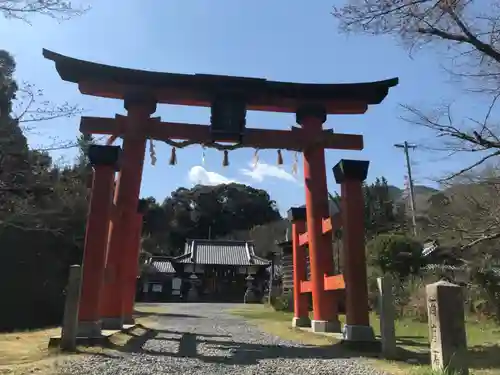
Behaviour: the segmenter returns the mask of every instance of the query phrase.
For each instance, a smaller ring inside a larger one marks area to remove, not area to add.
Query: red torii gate
[[[196,74],[192,75],[150,72],[116,67],[79,60],[44,50],[43,55],[54,62],[62,80],[78,84],[81,93],[89,95],[123,100],[127,115],[113,118],[81,117],[81,133],[106,134],[123,139],[122,150],[114,146],[93,146],[89,155],[94,171],[91,199],[84,252],[82,292],[79,314],[80,335],[92,336],[100,334],[101,328],[122,328],[124,320],[131,318],[133,302],[130,291],[136,285],[131,283],[131,269],[137,265],[138,239],[141,231],[138,210],[139,194],[147,139],[161,140],[175,145],[174,140],[185,140],[179,145],[199,144],[209,147],[224,148],[218,142],[231,142],[238,147],[249,147],[259,149],[285,149],[303,152],[309,249],[315,276],[311,285],[315,302],[313,330],[339,330],[336,306],[333,294],[324,291],[324,276],[331,268],[329,239],[323,235],[323,218],[328,217],[328,203],[324,149],[362,150],[364,141],[361,135],[339,134],[321,127],[329,114],[363,114],[371,105],[380,103],[398,82],[397,78],[378,82],[349,84],[305,84],[274,82],[261,79]],[[151,117],[158,103],[210,107],[212,115],[210,126],[165,122]],[[296,121],[301,127],[293,127],[291,131],[246,128],[246,110],[296,113]],[[350,238],[361,237],[363,229],[347,226],[344,235]],[[120,169],[115,189],[111,183],[116,169]]]

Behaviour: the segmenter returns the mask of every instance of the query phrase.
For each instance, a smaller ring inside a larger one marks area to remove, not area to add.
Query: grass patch
[[[428,328],[427,323],[409,319],[396,320],[396,334],[399,351],[398,360],[390,361],[377,358],[365,358],[374,367],[396,375],[410,374],[414,375],[439,374],[430,370],[429,363],[429,353]],[[500,327],[491,321],[480,321],[469,318],[466,323],[471,373],[475,375],[500,375]],[[282,337],[285,339],[311,345],[320,345],[333,344],[338,341],[333,338],[314,334],[290,327],[293,313],[278,312],[269,307],[260,305],[249,305],[242,308],[230,311],[230,312],[253,322],[263,330],[271,334]],[[371,314],[370,319],[376,335],[380,333],[379,329],[380,325],[379,320],[376,314]],[[344,316],[340,316],[340,320],[344,321]]]
[[[44,359],[53,354],[48,350],[47,345],[50,337],[60,333],[60,328],[48,328],[50,329],[45,329],[30,331],[19,332],[0,334],[0,365],[19,364]]]
[[[291,327],[291,322],[293,317],[293,313],[275,311],[271,308],[260,305],[253,305],[249,304],[248,307],[230,310],[230,312],[234,315],[240,316],[248,320],[252,321],[264,331],[268,333],[291,341],[300,342],[301,344],[322,346],[336,344],[339,341],[331,337],[318,335]]]
[[[117,333],[109,337],[107,345],[103,347],[78,347],[76,354],[64,353],[56,349],[49,349],[48,344],[50,337],[60,335],[61,329],[60,327],[0,334],[0,375],[8,375],[34,374],[41,375],[62,375],[58,369],[63,362],[73,357],[94,354],[103,354],[112,352],[128,346],[135,339],[147,334],[149,327],[156,322],[155,315],[160,315],[166,312],[165,308],[158,305],[144,305],[140,304],[136,307],[137,313],[136,322],[137,326],[130,330]]]
[[[56,374],[59,361],[69,358],[72,354],[64,354],[56,350],[48,348],[49,337],[60,334],[60,328],[49,328],[47,329],[0,334],[0,374],[18,375],[23,374]]]

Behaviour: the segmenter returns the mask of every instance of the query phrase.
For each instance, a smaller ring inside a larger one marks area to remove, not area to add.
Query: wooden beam
[[[244,134],[243,141],[243,147],[301,150],[309,145],[320,145],[328,149],[351,150],[363,150],[363,137],[358,135],[335,133],[326,130],[313,137],[296,127],[293,131],[247,128]],[[141,124],[147,137],[158,140],[174,139],[179,140],[189,140],[200,143],[210,143],[212,139],[209,126],[193,124],[162,122],[152,118],[147,124]],[[125,127],[125,116],[119,116],[115,119],[111,118],[81,117],[80,132],[90,134],[107,134],[123,136]],[[217,139],[218,143],[231,140]]]
[[[342,274],[330,276],[324,275],[324,290],[341,290],[345,289],[345,283],[344,278]],[[310,280],[304,280],[306,281],[301,281],[300,286],[300,294],[307,293],[312,293],[312,284]]]
[[[334,217],[333,219],[334,225],[332,225],[332,219],[330,218],[323,218],[322,225],[323,234],[327,234],[338,229],[342,226],[341,219],[341,214],[337,213]],[[299,237],[299,242],[300,246],[304,246],[308,244],[308,236],[307,232],[302,234]]]
[[[299,244],[300,246],[304,246],[308,244],[308,233],[306,232],[299,236]]]
[[[300,292],[301,294],[306,293],[311,293],[312,291],[312,284],[310,280],[304,280],[306,281],[301,281],[300,286]]]
[[[103,83],[93,82],[80,82],[78,86],[81,93],[85,95],[97,96],[107,98],[120,99],[124,99],[124,93],[131,92],[147,92],[156,98],[159,103],[175,105],[206,107],[210,107],[212,103],[211,97],[196,89],[195,90],[178,87],[170,88],[153,88],[149,86],[125,84],[113,83],[107,82]],[[246,104],[248,110],[272,112],[285,113],[295,113],[297,107],[303,101],[299,99],[282,97],[269,98],[263,101],[261,96],[253,100],[249,100]],[[363,114],[367,111],[368,107],[366,100],[351,100],[329,99],[323,99],[316,102],[323,105],[329,115],[336,115]]]
[[[344,278],[342,274],[338,274],[340,275],[329,276],[325,275],[324,280],[324,290],[340,290],[345,289],[345,285]]]
[[[322,230],[323,234],[326,234],[332,231],[332,221],[330,217],[326,218],[323,218],[322,223]]]

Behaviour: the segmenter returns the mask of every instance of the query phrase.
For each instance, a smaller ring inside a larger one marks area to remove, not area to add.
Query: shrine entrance
[[[294,246],[301,247],[299,236],[307,236],[312,280],[298,279],[301,286],[296,301],[296,323],[306,324],[301,295],[312,292],[314,316],[311,324],[314,331],[340,331],[335,290],[345,288],[347,296],[347,341],[369,336],[368,307],[364,253],[364,229],[359,210],[362,205],[361,182],[366,174],[367,162],[341,161],[335,169],[335,177],[342,186],[343,224],[345,254],[352,254],[344,265],[345,275],[333,275],[334,271],[330,237],[324,235],[326,226],[337,225],[329,220],[324,149],[363,150],[362,135],[341,134],[322,128],[329,114],[364,114],[369,106],[381,103],[390,89],[398,84],[398,78],[378,82],[347,84],[305,84],[274,82],[262,79],[207,75],[194,75],[148,72],[104,65],[75,59],[45,50],[43,56],[53,61],[62,80],[78,84],[81,94],[123,100],[127,116],[117,115],[113,118],[81,117],[80,132],[87,134],[106,134],[110,136],[108,146],[93,146],[88,155],[93,167],[93,181],[84,252],[82,288],[79,315],[79,334],[85,336],[100,335],[101,327],[118,329],[132,317],[142,216],[138,204],[147,141],[159,140],[173,146],[171,164],[176,164],[175,148],[197,144],[223,151],[223,163],[228,164],[228,152],[238,148],[271,149],[288,150],[303,153],[306,205],[303,211],[292,210],[291,220],[294,224]],[[211,111],[210,125],[201,125],[165,122],[154,115],[157,104],[167,104],[210,107]],[[246,126],[246,110],[295,113],[298,126],[287,130],[252,129]],[[294,256],[297,277],[301,277],[302,253],[298,247]],[[117,137],[123,138],[122,147],[110,146]],[[115,172],[119,170],[115,188]]]
[[[228,267],[217,265],[209,267],[205,267],[205,271],[204,276],[206,277],[206,281],[204,284],[203,296],[204,300],[209,301],[236,302],[241,302],[243,296],[246,288],[246,275],[238,272],[236,268],[232,267]]]

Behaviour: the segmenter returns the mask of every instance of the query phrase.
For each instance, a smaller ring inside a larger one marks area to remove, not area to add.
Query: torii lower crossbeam
[[[363,137],[358,135],[334,133],[327,130],[323,130],[315,134],[302,128],[292,128],[292,130],[274,130],[251,128],[247,128],[243,136],[242,147],[265,149],[277,149],[302,150],[308,146],[316,145],[325,149],[354,150],[363,150]],[[191,124],[183,123],[162,122],[156,117],[147,122],[141,123],[141,128],[145,137],[160,141],[169,140],[188,140],[200,144],[208,144],[214,141],[208,125]],[[127,124],[126,117],[117,114],[116,118],[81,117],[80,131],[85,134],[106,134],[120,137],[124,135]],[[216,139],[217,142],[231,142],[226,139]]]

